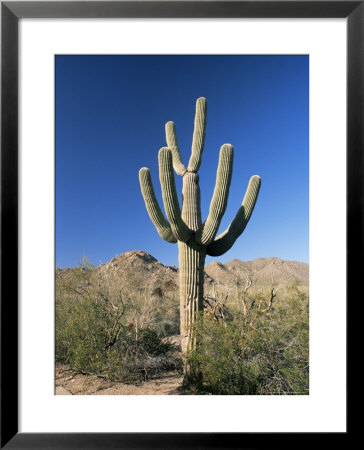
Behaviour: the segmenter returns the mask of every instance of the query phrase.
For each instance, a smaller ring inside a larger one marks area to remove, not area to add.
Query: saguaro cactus
[[[233,147],[230,143],[221,146],[215,186],[207,219],[203,223],[201,219],[199,177],[197,173],[200,168],[205,136],[207,103],[204,97],[197,99],[191,155],[187,168],[182,162],[178,146],[174,122],[169,121],[165,126],[167,146],[159,149],[159,175],[164,206],[168,222],[164,217],[155,195],[149,169],[144,167],[139,172],[139,180],[147,211],[161,238],[171,243],[178,243],[179,252],[180,306],[180,324],[182,355],[186,357],[189,350],[196,348],[197,344],[193,326],[199,313],[203,311],[204,264],[206,255],[219,256],[228,251],[244,230],[254,209],[261,183],[260,177],[256,175],[251,177],[243,202],[227,229],[216,237],[221,220],[226,208],[232,173],[233,157]],[[174,180],[173,170],[183,178],[182,201],[182,210],[179,204]],[[190,366],[185,358],[184,381],[188,383],[198,377],[198,370]]]

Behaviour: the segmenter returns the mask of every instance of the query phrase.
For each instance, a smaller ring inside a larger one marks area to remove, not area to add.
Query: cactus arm
[[[206,253],[211,256],[220,256],[230,249],[236,240],[243,232],[250,218],[254,208],[258,195],[261,183],[260,177],[254,174],[251,178],[242,204],[233,220],[227,229],[216,238],[212,243],[207,246]]]
[[[206,122],[207,103],[205,97],[200,97],[196,102],[196,110],[194,124],[194,130],[193,135],[191,155],[188,166],[187,170],[190,172],[197,172],[201,164],[201,158],[204,146]]]
[[[220,225],[221,220],[226,209],[232,173],[233,159],[233,147],[229,144],[224,144],[220,150],[219,162],[218,166],[215,186],[213,196],[210,205],[209,214],[205,222],[196,234],[196,241],[202,245],[208,245],[213,241]]]
[[[166,241],[172,243],[176,243],[177,241],[172,232],[171,226],[165,218],[163,214],[156,198],[151,178],[150,172],[148,168],[142,167],[139,172],[139,179],[141,190],[144,200],[146,208],[150,218],[156,229],[160,237]]]
[[[164,206],[167,217],[169,219],[172,231],[177,240],[184,242],[187,242],[191,237],[191,231],[184,222],[181,217],[181,213],[176,190],[172,164],[172,151],[168,148],[165,147],[160,149],[158,156],[160,181]]]
[[[170,121],[165,124],[166,141],[168,148],[170,148],[172,155],[173,167],[175,171],[178,175],[183,176],[187,170],[181,159],[180,153],[178,145],[174,122]]]

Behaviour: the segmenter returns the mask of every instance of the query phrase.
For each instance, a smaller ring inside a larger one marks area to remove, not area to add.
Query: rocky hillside
[[[308,286],[309,280],[309,265],[301,262],[287,261],[274,257],[270,258],[260,258],[250,261],[243,261],[236,259],[224,264],[217,261],[213,261],[205,267],[205,292],[211,294],[218,288],[219,292],[231,292],[235,290],[237,285],[244,286],[246,278],[250,277],[256,287],[271,286],[273,281],[274,286],[287,286],[297,281],[303,286]],[[98,276],[111,287],[140,293],[144,291],[161,296],[176,293],[179,285],[178,274],[178,268],[174,266],[166,266],[148,253],[140,250],[133,250],[120,255],[94,269],[94,276]],[[58,269],[64,276],[76,269]]]
[[[148,253],[140,250],[134,250],[122,254],[114,258],[106,264],[102,264],[99,268],[101,275],[112,283],[131,285],[140,290],[151,288],[161,287],[165,291],[176,289],[178,285],[178,269],[174,266],[166,266]]]
[[[309,265],[305,263],[283,260],[273,257],[271,258],[259,258],[252,261],[243,261],[235,259],[225,264],[223,264],[218,261],[214,261],[206,266],[205,270],[208,275],[217,282],[230,287],[235,284],[237,280],[245,280],[249,275],[254,281],[256,286],[264,286],[271,285],[272,281],[276,285],[284,285],[291,284],[298,281],[303,285],[308,286],[309,280]]]

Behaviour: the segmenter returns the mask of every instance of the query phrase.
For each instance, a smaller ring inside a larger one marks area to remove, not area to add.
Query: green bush
[[[163,330],[156,322],[156,329],[148,325],[141,326],[142,321],[135,311],[135,306],[141,299],[128,299],[127,304],[119,294],[110,292],[100,281],[92,279],[93,269],[89,267],[80,266],[76,271],[64,274],[58,274],[56,281],[56,362],[70,365],[75,371],[107,376],[108,378],[126,381],[135,381],[157,375],[161,371],[179,367],[179,360],[174,354],[175,348],[164,340]],[[154,323],[151,315],[149,323]]]
[[[56,357],[58,362],[69,364],[74,370],[85,373],[93,373],[107,376],[111,378],[127,381],[132,379],[147,378],[151,373],[156,374],[160,371],[178,364],[171,355],[173,348],[171,344],[164,342],[155,330],[148,328],[139,330],[137,339],[133,328],[130,328],[122,323],[115,328],[116,318],[100,304],[87,299],[79,301],[71,305],[66,301],[57,304],[56,328]]]
[[[309,388],[309,373],[308,350],[309,339],[308,320],[308,298],[296,287],[291,287],[288,293],[269,310],[264,313],[256,308],[250,311],[248,315],[244,316],[238,311],[234,312],[235,320],[231,322],[215,321],[207,316],[197,327],[196,332],[200,334],[201,344],[195,352],[190,355],[191,360],[200,367],[202,375],[204,391],[214,394],[241,394],[245,395],[266,394],[308,394]]]

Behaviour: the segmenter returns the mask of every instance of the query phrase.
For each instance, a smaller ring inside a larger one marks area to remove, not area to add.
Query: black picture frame
[[[347,18],[347,24],[347,232],[347,302],[356,300],[357,293],[362,291],[360,284],[364,268],[363,236],[364,188],[362,178],[364,171],[363,157],[364,139],[364,1],[318,1],[314,0],[298,1],[229,1],[33,1],[1,1],[1,235],[1,444],[1,448],[12,449],[128,449],[151,448],[197,449],[208,448],[220,449],[233,448],[270,448],[279,437],[279,448],[291,446],[297,439],[297,433],[110,433],[18,433],[18,426],[18,277],[18,62],[18,21],[22,18],[220,18]],[[299,443],[304,445],[314,436],[315,444],[327,443],[327,435],[323,433],[302,433]],[[346,433],[333,433],[337,442],[349,438],[349,421]]]

